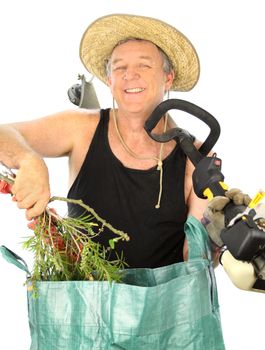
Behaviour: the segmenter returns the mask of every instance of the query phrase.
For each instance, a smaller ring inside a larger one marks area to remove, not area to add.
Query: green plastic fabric
[[[221,327],[215,277],[211,260],[208,237],[204,227],[194,217],[189,217],[185,227],[185,231],[189,247],[189,261],[154,269],[129,269],[125,271],[124,283],[121,284],[95,281],[38,282],[39,297],[35,298],[28,291],[28,314],[32,341],[31,350],[106,350],[111,349],[142,350],[221,350],[225,349]]]

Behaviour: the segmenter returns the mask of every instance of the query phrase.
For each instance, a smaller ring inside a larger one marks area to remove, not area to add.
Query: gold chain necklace
[[[119,139],[122,145],[127,152],[132,156],[137,159],[148,160],[152,159],[157,161],[157,168],[160,172],[159,183],[159,192],[157,204],[155,206],[156,210],[160,208],[161,199],[163,187],[163,159],[162,161],[164,143],[161,143],[159,155],[159,157],[151,156],[139,156],[131,150],[125,142],[122,136],[118,127],[117,119],[115,109],[115,103],[113,98],[113,117],[115,129]],[[168,118],[168,113],[167,115],[166,113],[165,118],[164,132],[166,131]]]

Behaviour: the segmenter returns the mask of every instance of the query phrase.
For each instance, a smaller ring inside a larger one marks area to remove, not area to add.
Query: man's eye
[[[151,66],[147,64],[142,63],[138,66],[143,69],[147,69],[151,68]]]
[[[114,67],[113,70],[116,71],[123,71],[127,68],[124,66],[116,66],[118,67]]]

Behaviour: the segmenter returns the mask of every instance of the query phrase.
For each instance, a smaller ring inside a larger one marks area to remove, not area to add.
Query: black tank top
[[[80,171],[69,191],[68,198],[81,199],[90,206],[103,218],[113,226],[128,233],[130,237],[130,242],[120,242],[115,245],[115,251],[119,254],[123,253],[129,268],[140,267],[146,267],[153,268],[171,264],[177,262],[183,261],[184,226],[187,216],[187,211],[184,194],[184,181],[186,157],[178,145],[163,162],[163,188],[160,209],[154,208],[157,202],[159,190],[159,171],[154,167],[148,170],[141,170],[126,168],[112,153],[108,140],[109,109],[100,111],[100,120],[88,152]],[[115,236],[109,230],[105,228],[103,233],[95,239],[107,247],[109,240]],[[69,216],[81,216],[83,209],[79,206],[69,204]],[[113,253],[113,259],[117,258]]]

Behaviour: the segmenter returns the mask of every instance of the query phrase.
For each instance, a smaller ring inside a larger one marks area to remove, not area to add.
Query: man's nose
[[[131,68],[127,68],[125,72],[124,73],[123,79],[125,80],[129,80],[138,79],[140,76],[138,71],[136,70],[138,69]]]

